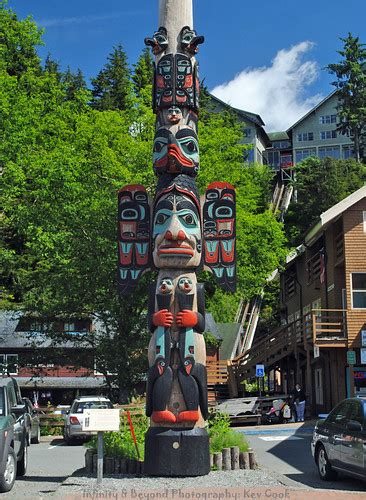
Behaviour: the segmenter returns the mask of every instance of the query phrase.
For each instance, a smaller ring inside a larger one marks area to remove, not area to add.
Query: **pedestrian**
[[[304,392],[301,388],[300,384],[296,384],[294,391],[292,391],[293,401],[294,399],[296,410],[296,421],[299,422],[304,422],[305,405],[306,401],[306,396]]]

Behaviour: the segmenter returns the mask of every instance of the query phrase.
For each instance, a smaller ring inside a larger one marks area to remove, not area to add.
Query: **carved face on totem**
[[[181,45],[184,51],[186,50],[193,55],[198,52],[198,45],[204,42],[204,36],[198,36],[195,30],[187,26],[182,29],[180,36],[181,38]]]
[[[175,133],[165,128],[161,128],[156,131],[154,142],[153,155],[153,162],[154,170],[158,175],[166,173],[183,173],[192,176],[196,176],[199,169],[199,150],[197,134],[190,127],[182,127]]]
[[[193,199],[189,195],[173,190],[159,197],[154,207],[153,228],[153,255],[154,263],[157,268],[194,268],[198,267],[201,261],[202,243],[200,214],[197,205]]]
[[[168,46],[168,37],[166,28],[162,27],[160,27],[158,31],[154,33],[153,37],[149,38],[145,38],[145,45],[150,46],[154,55],[158,55],[166,50]]]

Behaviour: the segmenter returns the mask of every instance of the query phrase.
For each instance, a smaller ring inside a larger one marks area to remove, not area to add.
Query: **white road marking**
[[[59,443],[61,444],[53,445],[48,447],[49,450],[63,445],[63,443]]]
[[[266,441],[275,441],[294,440],[302,440],[303,438],[304,437],[300,437],[291,435],[281,435],[277,436],[258,436],[258,438],[263,440]]]

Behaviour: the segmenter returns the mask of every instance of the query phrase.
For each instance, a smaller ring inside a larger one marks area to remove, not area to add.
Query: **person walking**
[[[295,403],[296,411],[296,421],[299,422],[304,422],[305,405],[306,401],[306,396],[300,385],[301,384],[296,384],[294,391],[292,393],[293,399]]]

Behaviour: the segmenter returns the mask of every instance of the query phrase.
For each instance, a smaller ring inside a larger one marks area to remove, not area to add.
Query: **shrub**
[[[220,452],[224,448],[235,446],[239,447],[240,451],[248,451],[249,445],[244,435],[230,428],[230,419],[227,414],[213,411],[209,416],[208,425],[208,430],[210,441],[210,453]]]

